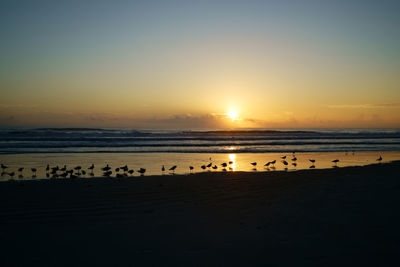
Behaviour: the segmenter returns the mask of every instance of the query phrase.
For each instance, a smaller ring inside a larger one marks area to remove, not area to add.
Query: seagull
[[[220,165],[225,168],[226,166],[227,168],[227,162],[226,164],[225,162]]]
[[[173,172],[174,174],[174,170],[178,167],[175,165],[173,166],[172,166],[169,170]]]
[[[112,171],[105,171],[103,174],[103,176],[108,177],[110,177],[112,173]],[[72,177],[72,172],[71,174],[71,179]]]
[[[92,164],[88,169],[92,171],[94,170],[94,164],[92,162]]]
[[[115,172],[119,172],[120,168],[116,168],[115,171]]]
[[[294,162],[291,164],[295,167],[298,165],[296,164],[298,163]]]
[[[284,156],[282,156],[281,159],[285,160],[286,159],[286,155]]]
[[[14,177],[15,173],[16,172],[12,172],[8,174],[10,175],[9,176],[12,178]]]
[[[76,166],[74,169],[79,171],[80,170],[83,168],[80,166]],[[58,166],[57,165],[57,167],[58,167]]]
[[[143,174],[147,171],[146,170],[145,168],[141,168],[136,172],[138,172],[142,175],[145,175]]]
[[[335,163],[335,167],[339,161],[339,159],[336,159],[331,162]]]
[[[256,166],[257,164],[257,162],[254,162],[250,163],[251,165]]]
[[[205,167],[207,166],[203,165],[200,167],[204,170],[207,168]]]
[[[295,156],[290,160],[294,161],[297,161],[297,158]]]
[[[46,171],[47,172],[49,172],[50,168],[49,164],[47,164]]]
[[[165,170],[165,166],[163,164],[161,169],[163,173]]]
[[[214,165],[212,168],[215,170],[218,168],[217,165]]]
[[[229,165],[232,165],[233,163],[233,161],[229,161]]]
[[[3,173],[5,169],[8,168],[8,167],[2,164],[1,163],[1,167],[3,171]]]
[[[315,163],[315,159],[309,159],[309,160],[313,165]]]
[[[124,166],[119,168],[121,169],[125,172],[129,171],[128,170],[128,166],[126,165]]]
[[[383,161],[382,160],[381,154],[380,157],[376,160],[379,162]]]
[[[272,162],[267,162],[264,166],[268,167],[271,163]]]
[[[65,164],[64,167],[59,170],[65,172],[67,168]]]
[[[129,170],[128,171],[128,172],[131,176],[134,172],[134,170],[133,169]]]
[[[189,166],[189,170],[192,171],[193,171],[194,167],[193,166]]]
[[[103,168],[102,167],[102,171],[106,171],[106,172],[112,169],[110,168],[112,167],[109,167],[108,163],[107,166]]]
[[[269,163],[273,165],[276,163],[276,160],[274,160]]]
[[[212,163],[208,163],[210,164],[206,165],[207,168],[210,168],[212,165]]]
[[[18,169],[18,172],[21,172],[21,174],[24,169],[23,167],[22,167]]]
[[[35,175],[37,171],[37,169],[35,168],[31,168],[31,170]]]
[[[285,160],[283,160],[282,162],[286,167],[288,164],[289,163]]]

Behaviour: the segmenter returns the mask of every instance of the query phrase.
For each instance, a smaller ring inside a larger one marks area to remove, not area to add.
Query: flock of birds
[[[46,177],[49,178],[76,178],[88,175],[92,177],[94,176],[95,165],[93,164],[86,169],[81,166],[76,166],[72,168],[67,168],[67,164],[60,168],[59,166],[51,167],[48,163],[45,170],[46,172]],[[136,170],[128,168],[126,164],[125,166],[114,169],[115,173],[115,177],[119,178],[132,176]],[[0,167],[2,170],[1,176],[7,175],[12,178],[16,175],[16,171],[8,172],[9,167],[1,163]],[[211,162],[200,166],[201,170],[217,170],[219,166],[212,162],[210,157]],[[114,174],[112,168],[107,164],[106,166],[101,168],[102,174],[105,177],[110,177]],[[222,171],[233,171],[233,161],[221,163]],[[264,164],[265,168],[274,170],[276,162],[278,161],[274,160]],[[286,171],[289,164],[287,160],[287,155],[281,157],[281,162],[284,166]],[[297,167],[297,158],[294,152],[292,157],[290,160],[292,166]],[[20,167],[18,170],[18,177],[23,178],[24,167]],[[146,172],[146,168],[139,168],[136,172],[143,176]],[[37,168],[31,168],[32,178],[36,178]],[[178,166],[174,165],[168,169],[173,175]],[[308,168],[315,168],[316,159],[309,159],[312,165]],[[332,161],[334,167],[338,167],[339,158]],[[250,164],[254,167],[253,170],[256,170],[257,162],[251,162]],[[163,175],[166,171],[166,168],[162,164],[161,171]],[[194,171],[194,166],[189,166],[190,173]],[[377,159],[378,163],[382,161],[382,155]]]

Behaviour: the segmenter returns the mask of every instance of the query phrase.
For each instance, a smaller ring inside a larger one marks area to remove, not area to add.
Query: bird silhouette
[[[212,165],[211,161],[208,165],[205,166],[208,168],[210,168]]]
[[[282,162],[286,167],[288,164],[289,163],[285,160],[283,160]]]
[[[102,168],[101,170],[106,172],[111,170],[111,168],[107,163],[107,166]]]
[[[309,160],[313,165],[315,163],[315,159],[309,159]]]
[[[173,165],[170,169],[169,167],[170,172],[171,170],[174,174],[174,172],[177,167],[175,164],[174,167]]]
[[[255,167],[257,164],[257,162],[253,162],[249,164],[253,165]]]
[[[95,167],[93,163],[92,164],[88,169],[92,171],[93,171]]]
[[[212,168],[215,170],[218,168],[217,165],[214,165]]]
[[[381,156],[376,160],[379,162],[383,161],[382,160],[382,157]]]
[[[284,156],[282,156],[281,159],[285,160],[286,159],[286,155]]]
[[[339,159],[332,160],[332,162],[336,164],[334,165],[337,166],[337,164],[339,161]]]
[[[194,168],[193,166],[189,166],[190,173],[191,172],[192,172]]]
[[[225,166],[226,168],[228,164],[224,162],[224,163],[221,164],[221,166],[225,168]]]

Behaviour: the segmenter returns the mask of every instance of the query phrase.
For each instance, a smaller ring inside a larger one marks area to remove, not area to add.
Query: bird
[[[11,178],[13,178],[15,174],[15,172],[10,172],[12,173],[8,173]]]
[[[84,170],[82,170],[82,175],[86,175],[86,171]]]
[[[380,157],[376,160],[379,162],[383,161],[382,160],[381,154]]]
[[[124,166],[119,168],[121,169],[125,172],[129,171],[128,170],[128,166],[126,165]]]
[[[161,169],[163,173],[165,170],[165,166],[163,164]]]
[[[295,167],[298,165],[296,164],[298,163],[294,162],[291,164]]]
[[[49,172],[50,168],[49,164],[47,164],[46,168],[46,172]]]
[[[106,172],[112,169],[111,168],[107,163],[107,166],[103,168],[102,167],[102,171],[106,171]]]
[[[58,166],[51,168],[53,173],[58,171],[59,170],[59,166]]]
[[[333,163],[335,163],[335,167],[339,161],[339,159],[332,160]]]
[[[257,164],[257,162],[254,162],[250,163],[251,165],[256,166]]]
[[[115,172],[119,172],[120,168],[116,168],[115,171]]]
[[[286,155],[284,156],[282,156],[281,159],[285,160],[286,159]]]
[[[232,165],[233,163],[233,161],[229,161],[229,165]]]
[[[32,173],[35,174],[36,174],[37,170],[36,168],[31,168]]]
[[[218,168],[217,165],[214,165],[212,168],[215,170]]]
[[[264,166],[268,167],[271,163],[272,162],[267,162]]]
[[[65,164],[64,167],[60,169],[60,171],[65,172],[67,168]]]
[[[133,169],[129,170],[128,171],[128,172],[131,176],[134,172],[134,170]]]
[[[273,166],[276,162],[276,160],[274,160],[270,162]]]
[[[82,169],[82,167],[80,166],[76,166],[74,169],[78,171]],[[58,167],[58,166],[57,165],[57,167]]]
[[[1,163],[1,167],[4,173],[4,170],[8,168],[8,167],[2,164]]]
[[[294,161],[297,161],[297,158],[295,156],[290,160]]]
[[[315,165],[312,165],[308,168],[313,169],[315,168]]]
[[[225,162],[220,165],[225,168],[226,166],[227,168],[227,162],[226,164]]]
[[[92,162],[92,164],[88,169],[92,171],[94,170],[94,164]]]
[[[315,163],[315,159],[309,159],[309,160],[313,165]]]
[[[21,172],[25,169],[22,167],[18,169],[18,172],[23,173]]]
[[[142,175],[145,175],[143,174],[147,171],[146,170],[145,168],[141,168],[136,172],[138,172]]]
[[[205,167],[207,166],[203,165],[202,164],[201,169],[205,170],[207,168]]]
[[[193,166],[189,166],[189,170],[192,171],[193,171],[194,167]]]
[[[212,165],[211,161],[208,165],[205,166],[208,168],[210,168]]]
[[[285,160],[283,160],[282,162],[286,167],[288,164],[289,163]]]
[[[177,167],[175,164],[174,167],[173,165],[170,169],[169,167],[170,172],[171,170],[174,174],[174,172]]]

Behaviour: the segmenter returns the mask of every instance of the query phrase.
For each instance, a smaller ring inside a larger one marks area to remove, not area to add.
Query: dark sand
[[[395,163],[321,170],[309,170],[293,172],[225,173],[203,173],[185,176],[160,176],[122,179],[108,178],[68,180],[13,181],[0,183],[0,266],[82,266],[86,265],[125,266],[161,265],[166,266],[251,266],[255,265],[306,266],[314,265],[329,266],[400,266],[400,161]]]

